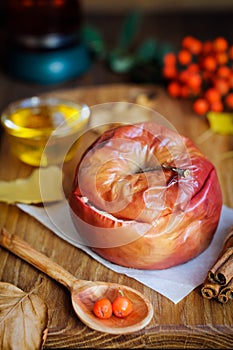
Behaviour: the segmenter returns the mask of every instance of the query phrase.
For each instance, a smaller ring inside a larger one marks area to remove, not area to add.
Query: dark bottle
[[[7,23],[8,35],[14,43],[30,48],[52,49],[62,47],[76,43],[79,38],[79,34],[82,18],[81,6],[79,0],[7,0]]]
[[[9,73],[19,78],[29,80],[38,83],[46,84],[57,83],[77,77],[88,69],[90,63],[88,51],[83,44],[80,35],[80,31],[82,23],[82,10],[80,0],[8,0],[6,3],[6,14],[7,18],[6,25],[7,49],[6,68]]]

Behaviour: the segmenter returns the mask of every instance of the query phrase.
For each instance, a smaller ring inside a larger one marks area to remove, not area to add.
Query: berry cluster
[[[193,101],[193,109],[196,114],[203,115],[210,111],[220,112],[233,110],[233,46],[223,37],[218,37],[211,41],[202,42],[196,38],[191,36],[187,36],[182,39],[180,50],[176,53],[170,52],[165,55],[163,59],[163,77],[168,80],[167,91],[172,97],[181,98],[191,98]]]
[[[113,313],[116,317],[121,318],[128,317],[126,316],[130,315],[133,310],[133,305],[131,301],[126,297],[124,296],[122,291],[120,289],[119,291],[119,295],[115,298],[113,302],[112,302],[107,298],[105,297],[100,299],[95,302],[93,309],[93,313],[99,318],[103,319],[107,319],[111,317]]]

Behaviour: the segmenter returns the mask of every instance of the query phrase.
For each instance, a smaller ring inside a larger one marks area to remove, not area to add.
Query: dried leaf
[[[31,350],[42,349],[46,339],[47,335],[48,314],[46,305],[38,296],[32,293],[26,293],[10,283],[0,282],[0,349],[10,349],[14,350],[18,349]]]
[[[0,200],[7,203],[12,204],[16,202],[27,203],[37,203],[59,201],[64,199],[64,195],[62,191],[61,185],[62,181],[62,171],[58,168],[60,167],[53,166],[46,168],[36,168],[29,177],[25,178],[21,178],[11,181],[0,181]],[[42,194],[42,189],[43,191],[43,197]],[[40,186],[44,186],[43,188]]]
[[[233,135],[233,113],[229,112],[214,112],[212,111],[207,113],[207,118],[210,124],[210,126],[211,130],[219,134],[226,135]]]

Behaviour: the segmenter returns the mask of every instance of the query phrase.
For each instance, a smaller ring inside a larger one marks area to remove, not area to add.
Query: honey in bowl
[[[90,114],[88,106],[57,98],[45,98],[33,97],[19,102],[11,103],[3,113],[1,119],[2,124],[8,135],[12,152],[15,155],[24,162],[33,166],[45,166],[59,164],[72,158],[78,146],[78,139],[88,122]]]

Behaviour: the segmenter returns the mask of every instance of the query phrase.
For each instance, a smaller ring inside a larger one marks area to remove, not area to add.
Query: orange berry
[[[233,71],[231,71],[229,77],[228,76],[228,81],[230,89],[233,89]]]
[[[217,67],[217,63],[216,58],[210,55],[209,55],[205,57],[203,61],[203,68],[208,71],[212,71],[211,72],[215,71]]]
[[[185,36],[182,40],[181,44],[183,48],[189,49],[191,47],[194,37],[190,36]]]
[[[206,99],[202,98],[198,98],[198,99],[194,101],[193,106],[193,108],[194,112],[198,114],[199,115],[204,115],[209,109],[209,105]]]
[[[174,97],[176,98],[180,96],[180,84],[178,83],[179,82],[173,81],[168,85],[167,90],[170,96]]]
[[[163,58],[163,63],[166,65],[175,65],[176,63],[176,55],[174,53],[170,52],[170,53],[165,54]]]
[[[187,81],[187,85],[192,89],[196,90],[196,89],[200,90],[199,89],[202,83],[202,79],[200,75],[196,73],[190,73]]]
[[[183,85],[180,87],[180,95],[182,98],[186,98],[189,97],[190,93],[190,89],[187,87],[189,86]]]
[[[194,38],[194,39],[190,48],[191,53],[195,54],[196,55],[200,54],[202,50],[202,44],[200,40]]]
[[[186,70],[182,70],[179,74],[178,77],[180,82],[184,83],[186,84],[189,78],[190,72],[189,73],[188,69],[184,69]]]
[[[195,63],[191,63],[187,68],[189,72],[191,72],[196,73],[200,71],[199,65]]]
[[[208,108],[212,111],[217,112],[222,112],[224,108],[223,104],[221,100],[217,101],[216,101],[210,104],[210,108]]]
[[[213,52],[213,45],[211,41],[207,41],[205,42],[204,42],[202,47],[202,51],[204,55],[209,54]]]
[[[224,66],[219,67],[217,71],[217,75],[222,78],[227,78],[225,79],[229,78],[231,71],[231,69],[227,66],[224,65]]]
[[[226,105],[232,109],[233,109],[233,92],[231,93],[230,93],[226,96],[225,101]]]
[[[93,312],[98,318],[105,319],[110,318],[112,315],[113,310],[112,309],[112,305],[109,299],[105,298],[103,298],[99,300],[94,304],[93,311]]]
[[[192,60],[192,56],[190,52],[188,50],[184,49],[179,51],[177,57],[180,64],[184,65],[188,65]]]
[[[114,315],[120,318],[123,318],[129,315],[133,311],[133,307],[132,303],[127,297],[119,295],[112,303],[112,308]]]
[[[217,37],[213,42],[213,46],[215,51],[217,52],[221,52],[226,51],[228,47],[228,43],[226,39],[223,37]]]
[[[229,91],[230,87],[229,82],[225,79],[220,77],[216,77],[218,78],[215,78],[213,83],[215,88],[219,91],[220,95],[226,95]]]
[[[182,47],[188,50],[193,54],[196,55],[200,54],[200,53],[202,49],[202,45],[201,41],[191,36],[187,36],[183,38],[182,43]]]
[[[233,59],[233,44],[231,47],[230,45],[229,52],[229,57],[232,61]]]
[[[220,53],[216,53],[216,60],[219,65],[223,65],[227,64],[229,58],[227,53],[225,52],[218,52]]]
[[[211,103],[221,100],[221,96],[219,92],[216,88],[212,87],[212,88],[207,89],[205,93],[205,97],[209,103]]]
[[[163,76],[167,79],[174,79],[177,75],[177,71],[175,66],[171,65],[165,65],[162,70],[163,72]]]

